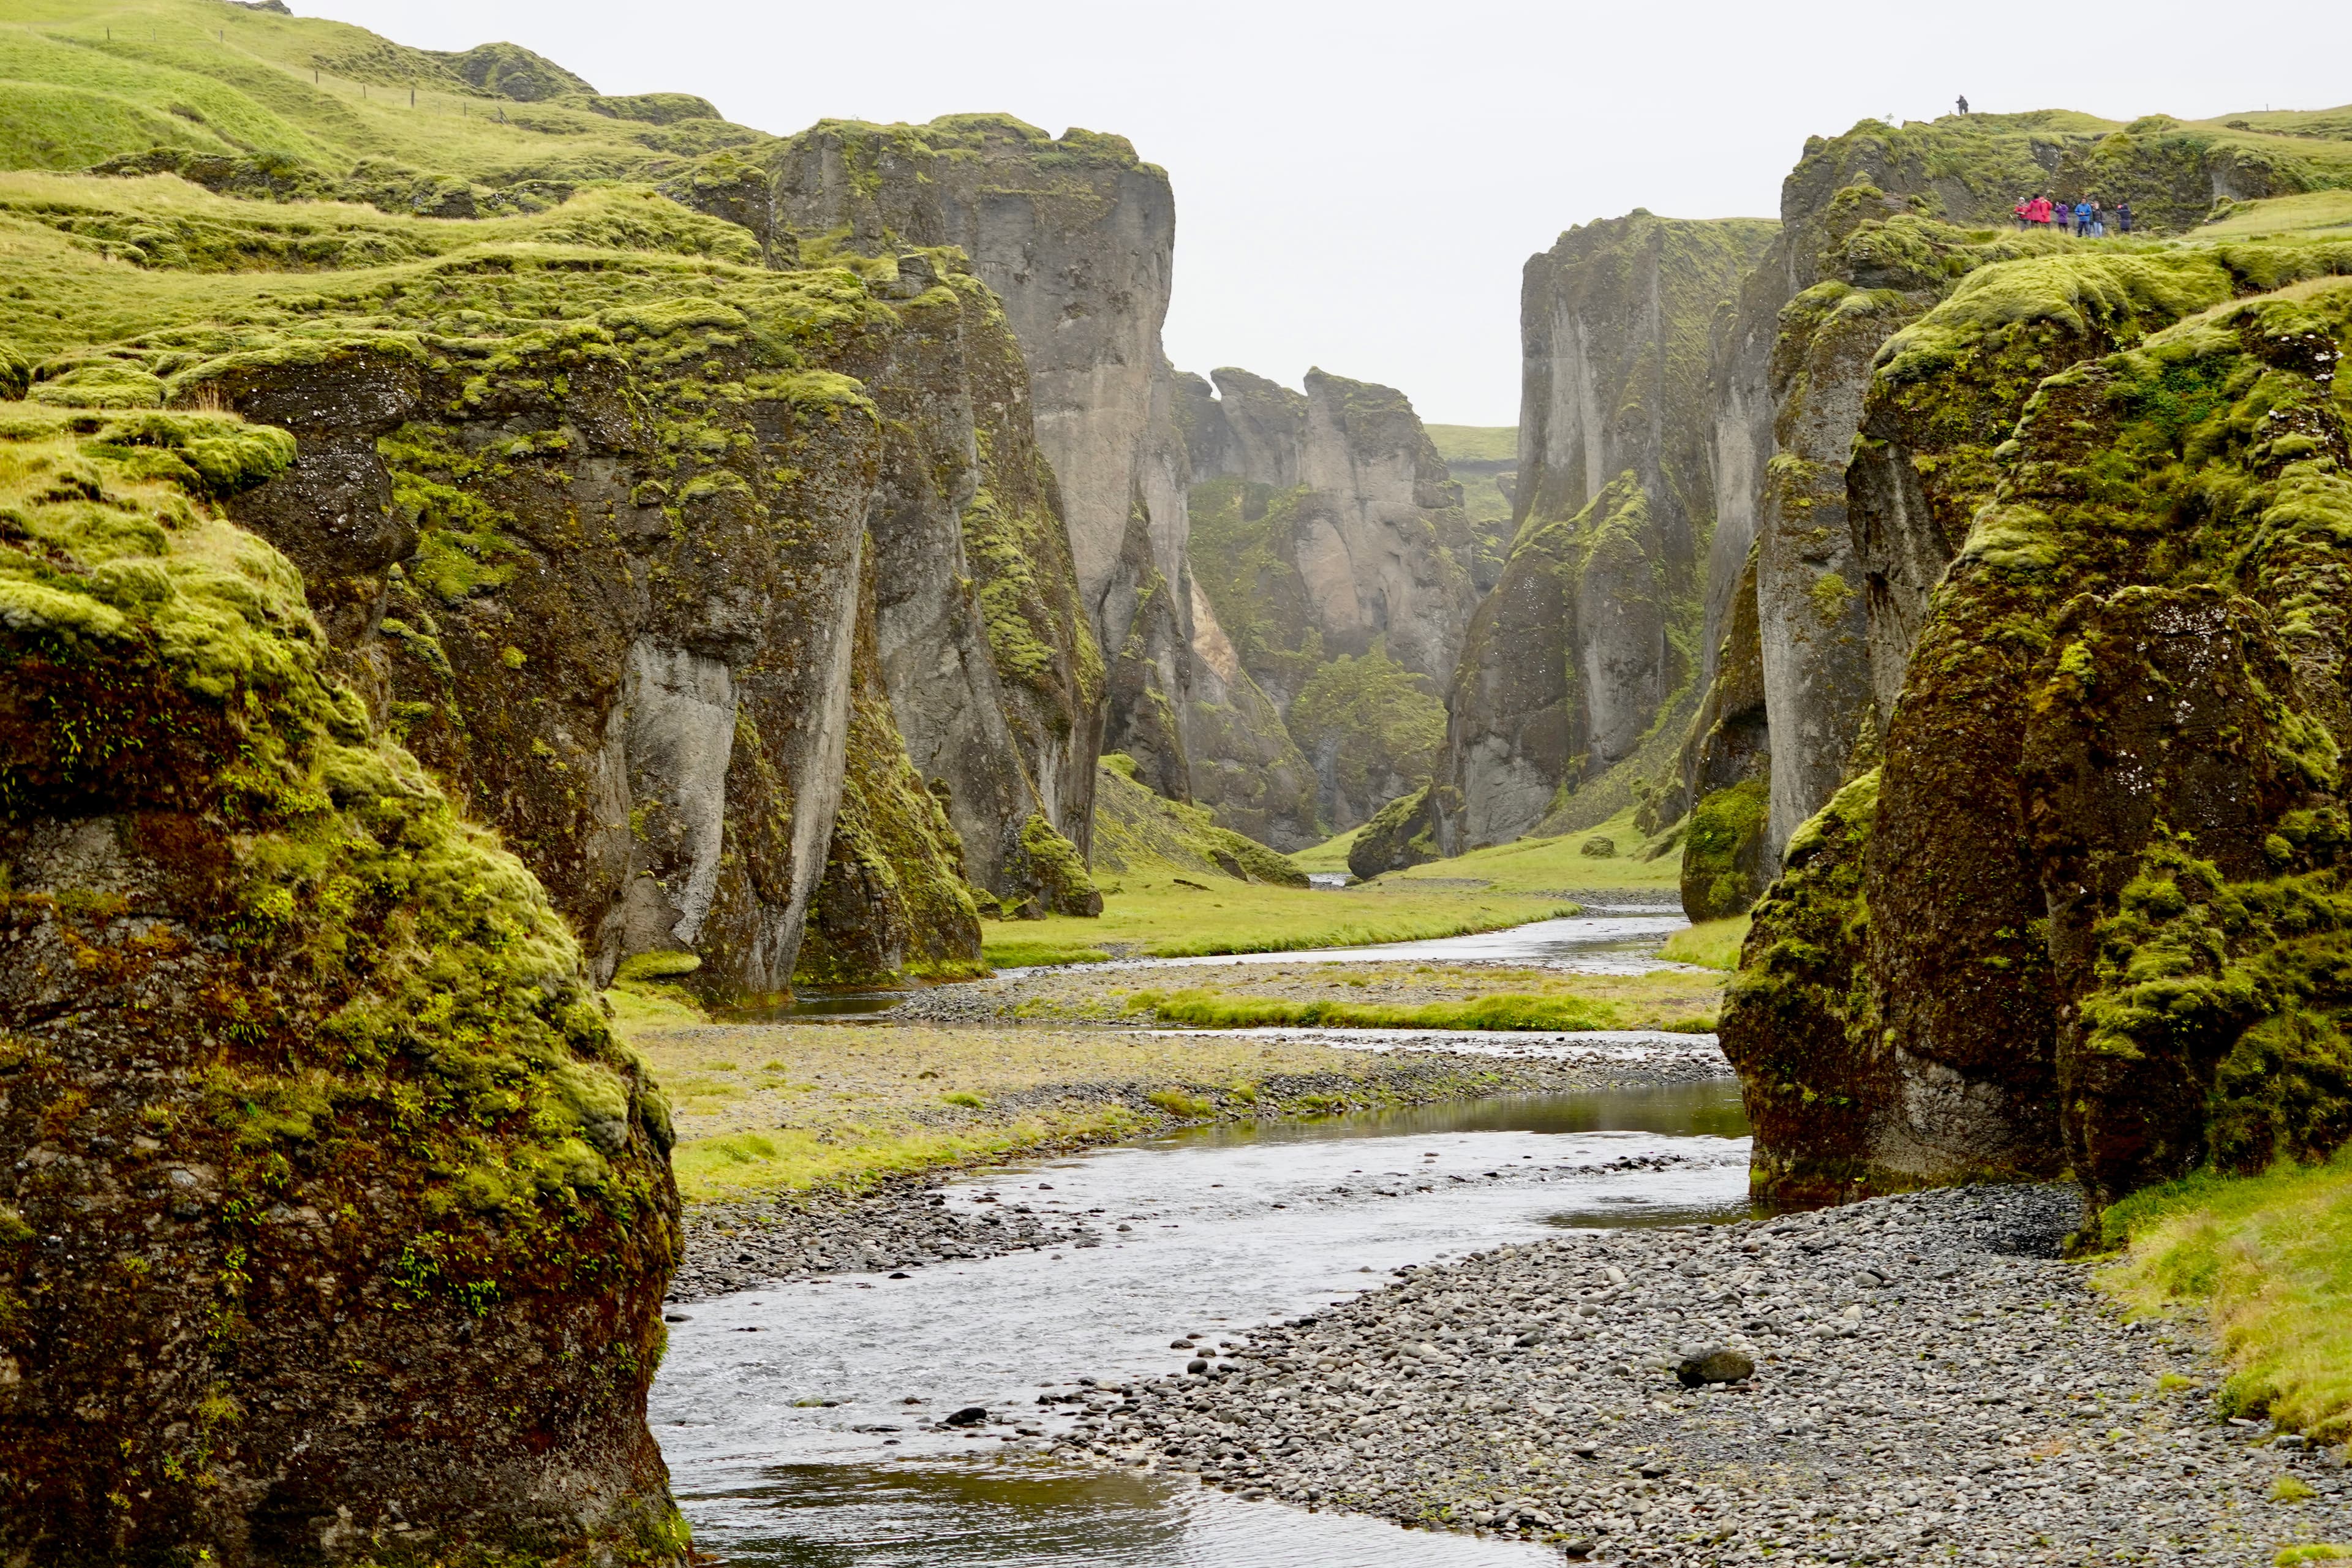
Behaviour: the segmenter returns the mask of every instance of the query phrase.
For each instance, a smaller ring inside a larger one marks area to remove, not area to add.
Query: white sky
[[[1007,111],[1056,133],[1071,124],[1124,134],[1172,177],[1180,219],[1168,350],[1180,368],[1238,364],[1296,385],[1308,365],[1403,388],[1430,422],[1508,425],[1517,418],[1517,284],[1523,260],[1571,225],[1643,206],[1676,217],[1777,214],[1779,184],[1811,133],[1835,134],[1863,117],[1932,118],[1963,90],[1980,110],[2067,106],[2125,120],[2158,110],[2190,119],[2268,106],[2321,108],[2352,99],[2352,6],[2342,0],[2271,0],[2255,14],[2177,0],[1977,0],[1967,7],[1882,0],[1871,5],[1468,0],[1192,0],[1188,5],[954,0],[759,4],[740,0],[289,0],[298,12],[352,21],[414,46],[456,49],[502,37],[539,51],[614,93],[678,89],[709,97],[732,120],[786,134],[826,115],[919,121],[959,110]]]

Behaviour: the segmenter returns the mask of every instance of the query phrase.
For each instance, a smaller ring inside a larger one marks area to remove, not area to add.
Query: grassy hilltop
[[[655,163],[768,142],[764,133],[726,122],[707,101],[680,93],[610,98],[555,64],[512,45],[491,44],[457,55],[410,48],[350,25],[201,0],[132,0],[114,5],[51,0],[7,0],[0,14],[0,165],[66,171],[163,146],[205,154],[292,159],[341,175],[367,161],[393,160],[488,185],[629,177]]]

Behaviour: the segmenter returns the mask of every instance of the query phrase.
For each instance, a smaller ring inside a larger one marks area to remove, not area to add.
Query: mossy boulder
[[[1092,881],[1083,856],[1041,813],[1032,816],[1021,827],[1013,859],[1021,883],[1035,889],[1034,897],[1047,911],[1085,918],[1099,917],[1103,909],[1102,896]]]
[[[212,497],[267,480],[297,455],[284,433],[238,429],[225,417],[27,408],[0,423],[0,1552],[28,1562],[375,1560],[421,1551],[441,1560],[669,1563],[687,1549],[644,1403],[664,1342],[658,1305],[679,1247],[667,1112],[640,1063],[611,1037],[573,935],[526,867],[470,822],[341,684],[291,562],[224,518]],[[205,448],[239,455],[233,467],[190,460]]]
[[[1690,814],[1681,869],[1680,896],[1685,914],[1694,921],[1727,919],[1747,912],[1769,880],[1776,863],[1769,849],[1769,785],[1762,778],[1752,776],[1703,797]]]
[[[1369,879],[1389,871],[1408,868],[1440,858],[1435,837],[1438,807],[1433,798],[1443,787],[1427,782],[1421,788],[1386,804],[1359,832],[1349,851],[1349,868],[1359,879]]]
[[[2351,1001],[2331,978],[2346,943],[2340,756],[2352,730],[2340,655],[2352,580],[2352,451],[2336,371],[2352,340],[2352,281],[2325,279],[2219,306],[2044,380],[1992,458],[2000,476],[1931,606],[1894,714],[1864,878],[1868,950],[1813,942],[1813,987],[1887,1043],[1885,1092],[1846,1161],[1872,1185],[2073,1171],[2096,1205],[2207,1163],[2231,1171],[2326,1152],[2352,1135],[2352,1054],[2341,1025]],[[1822,1029],[1777,1024],[1745,1036],[1749,1059],[1827,1058]],[[1805,1140],[1759,1125],[1761,1165],[1812,1158]]]

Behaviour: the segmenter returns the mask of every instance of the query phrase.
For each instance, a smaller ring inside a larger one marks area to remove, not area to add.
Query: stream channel
[[[1507,1098],[1290,1122],[1218,1125],[1071,1157],[993,1168],[949,1184],[950,1205],[1013,1205],[1093,1215],[1103,1244],[761,1287],[677,1309],[649,1414],[699,1548],[739,1564],[818,1568],[1492,1568],[1558,1562],[1556,1552],[1524,1544],[1414,1531],[1347,1514],[1242,1500],[1181,1475],[1081,1468],[1043,1452],[1080,1406],[1039,1398],[1181,1371],[1193,1352],[1171,1342],[1197,1332],[1204,1348],[1388,1284],[1398,1270],[1575,1226],[1714,1221],[1745,1214],[1747,1131],[1735,1084],[1726,1081]],[[1429,955],[1576,962],[1644,938],[1596,920],[1580,933],[1538,929],[1412,945]],[[960,1430],[938,1426],[940,1416],[974,1405],[1007,1420]],[[1617,1041],[1590,1035],[1559,1038],[1562,1051]]]

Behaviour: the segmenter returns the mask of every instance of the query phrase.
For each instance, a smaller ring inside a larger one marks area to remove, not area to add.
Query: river
[[[1173,1477],[1076,1469],[1037,1451],[1068,1419],[1037,1397],[1181,1369],[1191,1353],[1171,1342],[1198,1332],[1206,1346],[1388,1282],[1393,1270],[1568,1226],[1683,1221],[1744,1214],[1747,1143],[1736,1090],[1728,1083],[1473,1102],[1322,1121],[1208,1129],[1050,1163],[995,1169],[950,1184],[950,1203],[1019,1205],[1093,1215],[1105,1245],[749,1290],[682,1308],[651,1412],[698,1542],[734,1562],[814,1568],[1033,1568],[1085,1563],[1114,1568],[1467,1568],[1557,1560],[1525,1545],[1400,1531],[1379,1521],[1239,1500]],[[954,1431],[919,1429],[971,1405],[1013,1422]]]

